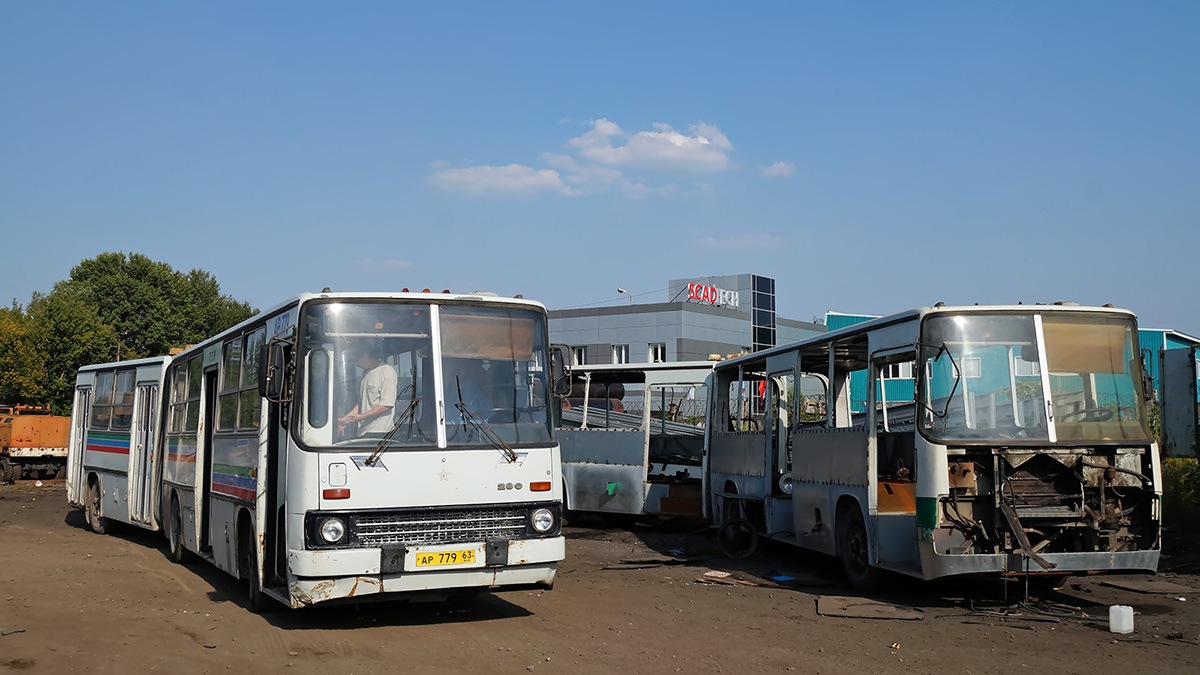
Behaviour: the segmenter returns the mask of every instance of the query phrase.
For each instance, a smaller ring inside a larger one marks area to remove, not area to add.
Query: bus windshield
[[[1141,367],[1134,340],[1135,325],[1131,319],[1090,313],[1045,312],[1041,317],[1041,332],[1046,354],[1039,353],[1038,326],[1033,315],[1010,314],[970,314],[933,316],[923,323],[918,395],[923,406],[922,431],[933,440],[944,442],[1064,441],[1069,442],[1142,441],[1150,439],[1141,391]]]
[[[376,302],[312,304],[307,310],[301,358],[304,383],[300,434],[306,447],[373,448],[386,439],[386,446],[437,448],[439,434],[438,403],[444,411],[446,445],[451,446],[488,446],[497,438],[509,445],[544,444],[551,441],[550,420],[545,403],[548,393],[544,315],[530,309],[471,305],[440,305]]]

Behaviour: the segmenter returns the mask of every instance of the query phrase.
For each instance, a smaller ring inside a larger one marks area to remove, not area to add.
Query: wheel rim
[[[182,524],[178,506],[173,504],[172,508],[171,529],[170,543],[173,554],[178,554],[182,547],[181,534]]]
[[[867,556],[867,546],[865,529],[860,522],[854,522],[850,529],[847,545],[848,559],[851,566],[858,572],[862,572],[868,567]]]
[[[94,526],[98,523],[100,511],[100,497],[99,492],[94,483],[89,485],[89,493],[88,508],[89,522]]]

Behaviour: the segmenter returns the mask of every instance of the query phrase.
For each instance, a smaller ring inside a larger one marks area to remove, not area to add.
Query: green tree
[[[198,342],[254,316],[255,309],[222,293],[214,276],[200,268],[183,273],[143,255],[107,252],[81,262],[47,294],[35,293],[27,309],[14,302],[12,308],[0,309],[0,403],[50,403],[59,414],[70,411],[77,370],[84,365],[168,354],[171,348]]]
[[[165,263],[152,260],[145,255],[107,252],[82,262],[71,270],[70,278],[54,286],[56,291],[75,293],[86,302],[95,307],[101,319],[115,330],[123,359],[167,354],[171,348],[197,342],[253,316],[255,312],[249,305],[222,294],[214,276],[198,268],[185,275]]]
[[[15,303],[12,308],[0,309],[0,403],[11,404],[36,404],[43,395],[45,387],[44,355],[40,353],[33,338],[33,323],[20,306]]]
[[[35,294],[28,311],[32,326],[32,338],[42,359],[42,395],[57,414],[70,414],[77,370],[82,366],[115,360],[118,347],[117,332],[102,320],[96,308],[71,286],[58,288],[47,296]]]

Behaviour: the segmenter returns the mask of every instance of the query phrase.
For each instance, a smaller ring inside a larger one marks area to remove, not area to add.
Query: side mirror
[[[563,396],[567,395],[570,389],[570,377],[569,370],[566,365],[569,361],[569,351],[566,345],[552,345],[551,352],[551,366],[552,388],[553,393],[558,396]]]
[[[1147,366],[1147,356],[1152,353],[1147,350],[1141,350],[1140,358],[1141,362],[1142,382],[1142,393],[1144,401],[1148,403],[1157,403],[1158,396],[1158,392],[1154,385],[1154,381]]]
[[[286,396],[286,386],[287,362],[285,349],[286,343],[272,339],[262,346],[260,356],[259,376],[258,387],[260,396],[272,402],[283,402]]]

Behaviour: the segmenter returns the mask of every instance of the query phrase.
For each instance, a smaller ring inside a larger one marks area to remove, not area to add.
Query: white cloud
[[[432,186],[441,190],[472,195],[499,194],[528,195],[547,190],[568,194],[572,194],[572,189],[564,184],[558,172],[552,169],[537,169],[517,164],[503,166],[484,165],[462,168],[445,168],[434,172],[429,179]]]
[[[761,172],[762,176],[770,178],[783,177],[789,177],[795,172],[795,167],[792,163],[784,161],[780,161],[768,166],[762,167]]]
[[[699,239],[697,243],[703,247],[718,250],[739,250],[776,248],[784,245],[784,240],[780,236],[761,234],[745,234],[721,238],[707,237]]]
[[[729,140],[716,126],[705,123],[690,124],[687,134],[677,131],[666,123],[655,123],[652,131],[643,131],[631,134],[624,131],[616,124],[604,118],[593,121],[593,129],[570,140],[567,145],[576,149],[581,157],[603,165],[670,170],[703,171],[712,172],[730,168],[729,152],[733,147]]]
[[[595,195],[616,190],[631,198],[688,194],[692,191],[681,192],[674,184],[655,186],[645,184],[639,177],[630,177],[626,173],[646,169],[665,171],[712,172],[733,168],[729,156],[733,146],[717,126],[701,122],[689,126],[686,133],[677,131],[666,123],[655,123],[652,130],[628,133],[607,119],[592,120],[590,130],[567,141],[568,154],[542,153],[541,159],[549,168],[511,164],[502,166],[480,165],[457,168],[445,161],[430,162],[429,183],[435,189],[471,195],[528,195],[544,192],[554,192],[570,196]],[[710,189],[707,184],[699,183],[700,190]]]

